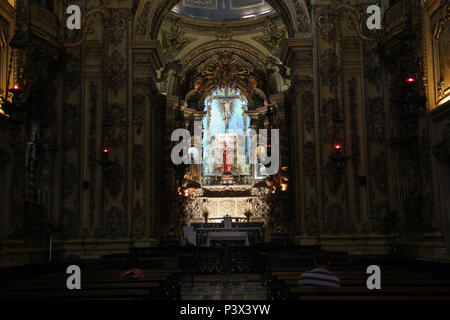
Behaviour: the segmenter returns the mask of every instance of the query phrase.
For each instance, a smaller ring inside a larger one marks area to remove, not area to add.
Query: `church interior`
[[[0,1],[0,299],[139,300],[450,300],[450,46],[450,4],[443,0],[9,0]],[[317,252],[329,255],[329,269],[342,281],[342,288],[305,288],[297,283],[303,272],[313,269]],[[82,290],[68,290],[68,265],[80,268]],[[370,289],[368,266],[378,266],[381,273],[381,289]]]

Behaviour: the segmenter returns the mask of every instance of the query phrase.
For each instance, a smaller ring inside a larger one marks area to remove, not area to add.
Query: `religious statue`
[[[229,122],[232,116],[232,112],[231,107],[232,109],[231,105],[232,101],[229,100],[225,100],[224,103],[224,119],[223,119],[225,122],[225,130],[228,130],[229,128]]]
[[[231,168],[232,158],[231,149],[225,144],[223,155],[222,172],[227,175],[231,173]]]

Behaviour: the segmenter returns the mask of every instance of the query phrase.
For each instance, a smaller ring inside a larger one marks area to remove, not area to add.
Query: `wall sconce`
[[[20,102],[20,96],[22,92],[22,88],[16,84],[12,88],[8,90],[6,97],[1,99],[2,108],[10,120],[16,122],[23,123],[26,110],[25,105]],[[11,101],[8,100],[8,96],[12,97]]]
[[[13,77],[14,80],[21,77],[12,69],[14,69],[15,51],[25,48],[27,44],[26,40],[24,38],[23,34],[16,29],[15,34],[8,44],[11,49],[10,57],[9,61],[6,85],[7,91],[4,98],[0,98],[0,103],[2,104],[2,108],[5,113],[10,120],[16,122],[21,123],[24,121],[24,117],[26,110],[25,105],[21,101],[21,95],[23,91],[22,87],[17,82],[10,88],[10,81]],[[20,61],[16,61],[16,64],[20,64]],[[14,75],[11,73],[14,72]]]
[[[192,188],[178,187],[177,190],[179,196],[186,199],[191,198],[193,199],[194,195],[195,195],[196,189]]]
[[[105,146],[102,150],[102,158],[101,160],[97,160],[97,162],[103,169],[107,169],[112,167],[115,166],[119,166],[116,162],[109,160],[109,156],[110,150],[106,147]]]
[[[333,149],[330,155],[331,160],[332,160],[335,165],[335,170],[339,173],[343,171],[345,167],[345,162],[350,160],[351,158],[352,157],[343,155],[343,148],[342,144],[338,143],[333,144]]]

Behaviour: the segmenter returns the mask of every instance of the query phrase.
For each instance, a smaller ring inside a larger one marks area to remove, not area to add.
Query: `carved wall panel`
[[[81,101],[81,74],[82,70],[81,53],[81,49],[78,48],[69,50],[68,57],[68,63],[64,65],[63,76],[64,74],[64,86],[62,98],[62,105],[59,117],[60,121],[61,129],[60,141],[61,151],[58,155],[60,163],[59,182],[60,193],[59,198],[59,212],[55,213],[53,224],[58,231],[57,235],[64,239],[74,239],[80,236],[79,230],[81,229],[80,220],[80,187],[81,181],[80,168],[81,136],[82,138],[81,125],[82,114]],[[78,226],[70,225],[75,222]]]
[[[361,231],[379,233],[386,233],[392,231],[392,225],[388,218],[392,210],[388,200],[390,191],[389,186],[389,181],[386,120],[387,116],[385,110],[386,106],[384,101],[383,94],[385,90],[381,85],[382,78],[384,70],[382,61],[374,54],[375,46],[367,42],[363,48],[364,55],[363,60],[365,70],[364,74],[365,78],[365,102],[364,100],[365,110],[362,115],[366,118],[363,123],[367,137],[366,140],[367,146],[364,146],[363,159],[367,159],[367,165],[364,165],[365,170],[363,184],[362,188],[367,192],[368,203],[367,214]],[[376,72],[377,74],[369,75],[369,73]]]
[[[430,18],[430,24],[431,28],[429,31],[431,35],[432,50],[433,54],[431,58],[433,62],[433,70],[434,78],[432,79],[434,86],[434,102],[431,107],[439,105],[446,101],[450,94],[450,25],[448,21],[450,18],[450,6],[446,5],[437,10]]]
[[[132,238],[138,240],[142,239],[145,237],[146,233],[146,218],[144,213],[142,209],[140,200],[136,200],[133,210],[132,215]]]
[[[87,164],[89,171],[89,200],[88,227],[87,225],[88,233],[90,234],[94,224],[95,218],[97,214],[97,209],[99,206],[97,193],[98,189],[97,182],[98,182],[97,175],[98,170],[99,170],[97,161],[100,147],[97,133],[99,129],[97,123],[100,110],[99,103],[99,85],[92,81],[89,84],[89,101],[90,105],[89,110],[89,132]]]
[[[222,218],[227,215],[236,218],[245,218],[244,213],[245,210],[251,210],[254,215],[253,218],[262,218],[268,216],[270,210],[264,202],[264,200],[256,197],[240,197],[236,198],[230,197],[223,198],[197,197],[196,198],[188,202],[185,208],[186,215],[193,219],[203,219],[202,213],[205,208],[210,212],[209,218]]]
[[[110,239],[117,239],[124,238],[128,236],[128,221],[127,214],[122,210],[118,207],[114,206],[103,214],[101,224],[101,228],[98,228],[94,236],[97,238]]]
[[[450,10],[448,5],[445,1],[427,0],[424,2],[425,16],[425,37],[426,43],[423,50],[426,57],[427,84],[428,92],[428,107],[431,111],[430,116],[430,127],[423,129],[423,138],[420,144],[420,161],[423,165],[425,176],[429,177],[438,175],[439,179],[434,181],[433,191],[428,189],[424,201],[425,205],[424,212],[427,229],[440,231],[444,237],[448,254],[450,254],[450,214],[448,197],[442,196],[450,191],[450,173],[448,163],[449,145],[448,140],[449,106],[450,91],[449,76],[449,57],[450,47],[449,26]],[[430,142],[432,145],[434,157],[429,158]],[[428,134],[432,139],[427,139]]]
[[[344,88],[342,63],[343,56],[342,39],[341,21],[330,7],[313,7],[316,19],[315,24],[320,35],[316,38],[318,49],[317,55],[319,71],[318,75],[320,87],[319,122],[320,127],[318,143],[321,147],[321,153],[322,191],[323,206],[324,210],[320,218],[322,234],[343,234],[349,230],[350,219],[346,201],[348,195],[345,191],[347,182],[345,173],[346,165],[344,170],[337,170],[337,163],[331,157],[334,145],[338,143],[342,145],[344,151],[348,149],[344,139],[345,117],[343,103]]]
[[[300,107],[302,119],[301,126],[303,141],[298,143],[303,143],[303,186],[304,194],[303,198],[304,220],[304,233],[311,236],[319,234],[319,213],[316,206],[317,192],[317,163],[316,134],[316,106],[314,102],[314,85],[313,78],[307,77],[300,82]]]
[[[162,140],[159,132],[164,129],[164,122],[160,115],[164,113],[165,106],[156,89],[156,69],[161,67],[162,51],[160,44],[156,41],[151,42],[143,41],[133,43],[132,62],[133,81],[132,86],[132,102],[131,119],[132,123],[131,140],[133,144],[132,153],[131,178],[132,184],[131,194],[134,205],[132,215],[132,234],[134,238],[140,240],[153,238],[160,234],[160,229],[166,232],[168,225],[175,223],[169,206],[164,206],[164,210],[158,210],[157,204],[158,200],[175,205],[175,198],[167,199],[169,192],[166,188],[168,173],[165,167],[160,166],[160,158],[166,155],[162,150],[168,146],[167,140]],[[161,174],[164,169],[165,175],[158,180],[156,176]],[[168,158],[166,164],[170,163]],[[155,66],[154,61],[158,61]]]
[[[417,1],[401,1],[387,12],[387,16],[394,14],[404,16],[398,20],[411,19],[411,26],[399,26],[395,33],[398,35],[395,40],[384,45],[386,54],[384,58],[389,76],[388,90],[398,99],[391,99],[388,106],[384,106],[386,119],[390,119],[389,127],[386,124],[389,148],[382,149],[381,144],[373,150],[371,157],[374,161],[374,165],[381,166],[383,157],[388,158],[388,170],[389,188],[391,197],[389,204],[394,211],[388,214],[397,218],[393,221],[402,232],[402,236],[407,239],[416,239],[425,233],[431,231],[433,222],[429,218],[430,207],[431,178],[423,176],[425,172],[430,172],[430,161],[425,160],[430,155],[429,136],[429,128],[430,124],[426,109],[425,91],[428,87],[431,91],[428,96],[429,108],[434,108],[436,100],[433,90],[436,73],[431,66],[436,57],[432,52],[424,47],[424,40],[430,37],[429,29],[424,33],[422,28],[424,24],[430,26],[430,21],[424,21],[420,6],[424,4]],[[372,195],[376,188],[384,187],[381,180],[375,179],[372,184],[371,199],[372,212],[387,201]],[[405,77],[408,73],[422,79],[412,86],[405,85]],[[416,37],[409,38],[402,35],[401,31],[410,32],[416,32]],[[410,102],[405,98],[411,93],[413,97]],[[405,48],[415,48],[413,51]],[[377,135],[372,134],[372,138]]]
[[[349,205],[354,211],[355,221],[358,228],[363,229],[361,225],[363,220],[362,213],[362,200],[361,194],[364,190],[360,180],[363,176],[362,172],[361,141],[361,132],[360,128],[361,124],[361,118],[362,113],[361,107],[358,103],[358,98],[357,93],[358,87],[358,83],[355,77],[353,77],[347,82],[348,92],[348,106],[351,118],[350,129],[350,136],[352,156],[351,160],[352,166],[353,191],[352,193],[354,198],[353,205]]]
[[[133,147],[130,143],[130,122],[132,122],[132,110],[130,106],[130,88],[129,77],[131,56],[129,56],[131,43],[129,33],[132,22],[131,18],[132,9],[118,6],[117,8],[108,8],[108,18],[102,20],[103,28],[103,68],[104,72],[103,83],[103,89],[102,132],[101,147],[110,149],[109,160],[114,162],[114,165],[102,168],[102,183],[101,212],[95,233],[96,236],[113,239],[118,238],[124,238],[130,235],[131,230],[130,221],[134,206],[133,201],[128,197],[132,179],[132,164],[129,160],[128,154],[133,152]]]
[[[24,133],[18,127],[16,130],[12,130],[10,134],[9,143],[12,150],[12,154],[11,161],[12,165],[11,180],[15,183],[11,183],[10,202],[10,211],[8,217],[8,230],[6,235],[8,239],[19,240],[23,239],[23,224],[24,214],[25,192],[25,174],[26,170],[25,165],[25,143]]]

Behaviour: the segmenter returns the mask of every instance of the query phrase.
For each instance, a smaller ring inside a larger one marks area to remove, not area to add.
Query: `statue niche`
[[[203,160],[202,178],[203,185],[225,185],[236,184],[240,185],[251,184],[251,173],[249,159],[249,130],[250,120],[246,114],[247,108],[247,101],[238,89],[223,88],[215,91],[205,100],[205,108],[206,114],[203,120]]]

